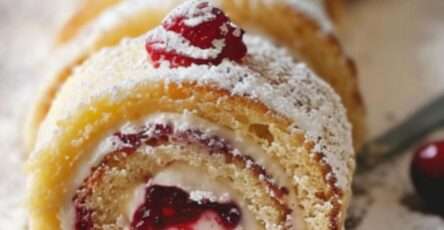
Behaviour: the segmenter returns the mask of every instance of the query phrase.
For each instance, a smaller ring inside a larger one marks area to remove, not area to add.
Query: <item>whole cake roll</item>
[[[322,78],[332,85],[335,90],[341,97],[347,109],[348,117],[352,124],[355,147],[359,147],[363,141],[365,130],[364,119],[364,107],[357,82],[355,66],[345,53],[336,38],[329,15],[335,15],[340,4],[340,0],[281,0],[277,1],[255,0],[217,0],[212,1],[225,10],[230,17],[249,32],[258,34],[288,48],[293,57],[298,60],[304,61]],[[67,24],[60,34],[60,45],[55,54],[47,74],[47,80],[27,122],[26,137],[27,146],[32,149],[35,142],[35,138],[41,123],[46,117],[55,97],[66,80],[72,74],[73,70],[90,56],[102,48],[114,46],[126,37],[136,37],[159,25],[163,17],[174,7],[183,2],[183,0],[90,0],[85,3]]]
[[[137,38],[124,40],[117,47],[105,49],[94,55],[74,72],[63,86],[40,129],[35,150],[28,161],[29,173],[29,224],[31,230],[76,229],[196,229],[342,229],[350,196],[350,186],[355,165],[350,125],[340,99],[331,87],[319,78],[303,64],[294,62],[288,52],[257,36],[246,35],[219,9],[204,1],[188,1],[171,12],[159,27]]]

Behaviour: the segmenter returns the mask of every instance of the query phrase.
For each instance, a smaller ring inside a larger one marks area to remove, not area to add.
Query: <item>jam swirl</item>
[[[203,199],[199,201],[192,200],[187,192],[177,187],[156,185],[153,185],[146,188],[144,203],[137,208],[134,214],[130,230],[149,230],[172,229],[190,230],[195,229],[199,221],[206,217],[204,216],[210,214],[216,218],[211,218],[220,228],[230,230],[235,228],[239,225],[241,218],[241,213],[240,209],[236,204],[231,202],[227,203],[223,203],[213,202],[207,199]]]

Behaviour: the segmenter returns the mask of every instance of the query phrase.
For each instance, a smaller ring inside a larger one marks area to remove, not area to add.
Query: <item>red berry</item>
[[[444,214],[444,141],[435,142],[429,143],[419,148],[416,153],[411,164],[411,177],[418,193],[429,207],[439,212]]]
[[[207,2],[190,1],[177,8],[165,19],[161,26],[151,33],[146,42],[146,49],[154,65],[158,67],[162,61],[167,60],[171,67],[186,66],[193,64],[219,64],[226,58],[238,62],[246,55],[247,49],[245,44],[242,39],[244,31],[233,24],[227,16],[219,9],[211,5]],[[165,34],[173,32],[176,40],[182,42],[171,42],[171,38],[166,39],[166,36],[160,36],[155,34],[156,32]],[[196,49],[213,52],[202,56],[192,51]]]
[[[191,15],[183,16],[185,15],[171,15],[169,19],[164,21],[162,25],[165,29],[169,31],[173,31],[181,35],[197,47],[206,49],[212,47],[212,43],[215,39],[219,39],[224,38],[225,34],[222,33],[220,27],[230,21],[228,18],[219,8],[212,8],[210,15],[214,17],[212,19],[203,21],[199,24],[194,26],[189,26],[186,22],[191,19],[199,17],[204,17],[203,12],[196,11]],[[201,7],[211,7],[207,4],[205,4]]]

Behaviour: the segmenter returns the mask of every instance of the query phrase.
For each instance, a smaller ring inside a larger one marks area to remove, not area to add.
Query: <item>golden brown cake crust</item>
[[[186,112],[237,133],[242,137],[248,137],[275,161],[275,165],[283,170],[286,178],[290,179],[286,185],[297,186],[297,202],[303,209],[303,219],[310,229],[342,229],[345,217],[345,212],[350,195],[350,188],[354,166],[354,155],[351,139],[351,130],[339,98],[330,87],[302,64],[295,64],[285,50],[279,49],[260,37],[245,36],[245,44],[251,48],[241,63],[226,61],[218,65],[195,65],[184,68],[154,68],[147,57],[144,47],[145,36],[123,42],[117,47],[105,50],[93,56],[70,77],[57,96],[39,135],[37,147],[29,162],[32,177],[30,188],[31,223],[35,229],[50,226],[45,229],[57,229],[59,225],[58,213],[66,200],[71,201],[70,186],[77,169],[95,155],[93,150],[111,133],[119,130],[123,123],[143,120],[147,116],[158,112],[182,114]],[[267,135],[263,135],[263,130],[256,127],[265,127]]]
[[[300,185],[299,189],[306,192],[301,192],[301,200],[308,199],[307,203],[303,205],[307,215],[314,219],[313,230],[318,229],[341,230],[344,222],[345,212],[351,192],[337,188],[336,179],[327,179],[332,172],[332,167],[322,160],[322,153],[318,153],[317,157],[313,159],[309,157],[313,150],[314,144],[307,143],[296,153],[302,155],[296,159],[300,162],[299,168],[304,174],[309,175],[310,179],[305,185]],[[43,157],[37,156],[29,163],[35,177],[34,180],[51,181],[56,184],[40,184],[34,185],[31,191],[31,208],[33,215],[50,214],[58,211],[53,205],[46,207],[48,203],[56,204],[62,201],[63,191],[66,185],[63,177],[71,177],[75,166],[81,162],[70,162],[69,166],[61,164],[66,157],[73,159],[80,158],[75,155],[85,151],[85,147],[98,142],[97,137],[108,131],[98,128],[92,134],[90,139],[72,136],[71,139],[83,139],[84,143],[74,146],[61,142],[57,144],[63,154],[58,153],[48,149],[39,152]],[[168,89],[162,85],[147,87],[151,89],[144,89],[140,92],[150,91],[153,95],[168,95],[168,99],[191,98],[200,99],[201,102],[191,102],[197,105],[204,103],[214,103],[215,107],[209,107],[199,112],[200,116],[219,122],[225,126],[229,125],[229,121],[225,120],[226,113],[215,108],[224,106],[227,111],[235,112],[234,116],[250,118],[253,123],[266,119],[266,123],[271,124],[284,130],[289,125],[290,121],[276,115],[263,104],[240,97],[232,97],[230,92],[209,87],[199,87],[184,84],[180,86],[171,85]],[[93,117],[90,111],[79,111],[80,117],[74,116],[71,124],[67,123],[64,129],[76,131],[74,125],[79,122],[85,122],[89,124],[97,124],[101,122]],[[147,107],[163,109],[162,105],[170,112],[179,111],[185,108],[192,109],[189,105],[177,106],[168,106],[168,102],[164,100],[156,100],[152,98],[152,102],[157,101],[157,103],[149,105],[145,102],[141,104]],[[54,226],[59,223],[49,219],[32,216],[37,221],[34,229],[40,229],[39,220],[46,226]],[[137,110],[125,115],[126,119],[138,120],[142,114]],[[293,144],[304,142],[304,136],[286,137],[287,141],[293,139]],[[314,204],[328,202],[329,205],[320,209],[316,208]],[[283,162],[292,162],[291,158],[283,158]],[[225,102],[221,103],[220,98],[227,98]],[[243,126],[247,127],[252,124],[246,122]],[[57,169],[59,174],[50,173]],[[236,109],[237,108],[245,108],[243,112]],[[108,127],[113,124],[100,124]],[[67,136],[60,136],[62,140]],[[80,130],[86,127],[78,127]],[[281,130],[279,135],[283,135]],[[109,108],[105,110],[113,110]]]
[[[253,7],[246,1],[234,4],[231,0],[226,0],[221,3],[223,7],[236,23],[247,26],[251,26],[269,36],[280,43],[287,46],[295,56],[308,63],[312,69],[333,86],[342,99],[348,111],[348,116],[353,126],[354,145],[358,149],[362,144],[365,137],[365,106],[362,99],[358,84],[356,67],[353,62],[345,53],[335,35],[330,32],[324,32],[318,22],[292,6],[277,4],[270,6],[258,3]],[[76,66],[102,47],[114,46],[121,38],[140,34],[153,27],[162,17],[165,12],[158,10],[159,15],[152,14],[150,20],[143,16],[135,16],[113,29],[105,29],[93,22],[91,26],[87,26],[88,33],[81,33],[83,27],[90,21],[94,21],[92,16],[88,17],[74,16],[72,21],[67,24],[64,30],[77,32],[61,32],[68,34],[77,35],[61,49],[60,56],[65,56],[64,58],[56,57],[56,59],[63,59],[58,68],[50,74],[49,79],[28,119],[26,131],[26,143],[31,150],[40,125],[44,119],[59,88],[68,77]],[[84,6],[79,8],[79,12],[74,15],[97,15],[105,9],[109,9],[123,3],[115,0],[107,1],[85,1]],[[340,0],[327,0],[327,8],[340,9]],[[88,34],[92,31],[104,30],[104,34],[97,34],[93,37],[88,38]],[[153,10],[147,9],[144,14],[148,14]],[[331,14],[335,12],[341,10],[332,10]],[[136,20],[141,20],[131,26]]]

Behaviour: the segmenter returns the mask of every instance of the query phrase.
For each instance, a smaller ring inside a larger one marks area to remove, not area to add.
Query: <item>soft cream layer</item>
[[[121,127],[109,132],[106,137],[97,147],[89,157],[81,165],[67,188],[68,190],[67,196],[59,217],[62,224],[62,229],[73,229],[75,217],[75,210],[72,201],[72,199],[76,191],[91,173],[92,168],[100,164],[106,155],[118,149],[123,146],[116,145],[116,138],[112,135],[117,130],[124,134],[127,133],[134,133],[150,124],[171,124],[176,131],[198,130],[209,136],[217,136],[226,140],[236,149],[239,154],[244,154],[250,157],[255,161],[254,163],[262,167],[272,176],[274,184],[287,187],[295,185],[281,167],[267,154],[256,144],[239,134],[192,115],[189,111],[181,114],[169,113],[159,113],[153,114],[139,121],[124,123]],[[288,218],[293,226],[302,226],[302,222],[299,217],[299,213],[296,196],[293,189],[289,188],[289,207],[293,209],[292,215]],[[164,182],[167,174],[164,173],[157,176]],[[181,177],[184,184],[189,184],[191,181],[185,177]],[[201,182],[203,174],[198,174],[196,183]],[[205,191],[214,191],[210,185],[208,188],[201,188]],[[182,182],[173,177],[174,183],[181,184]],[[136,151],[141,153],[141,150]]]

